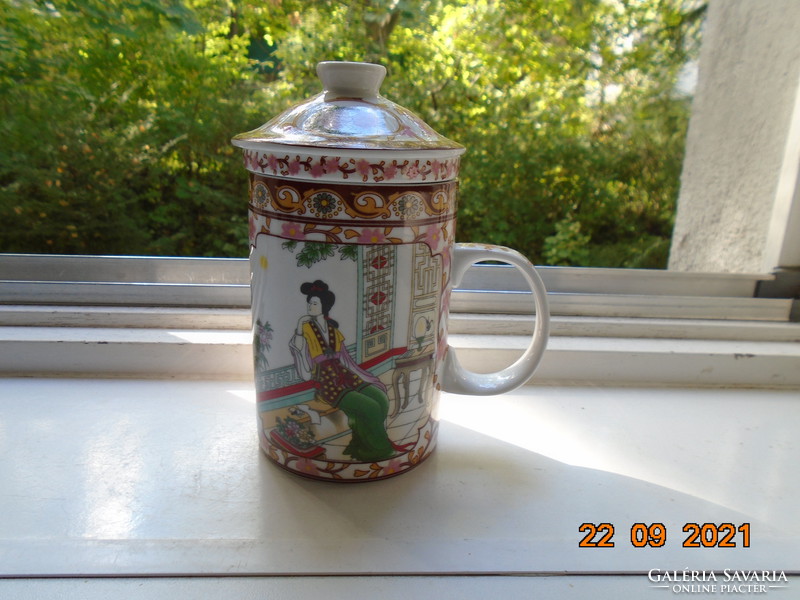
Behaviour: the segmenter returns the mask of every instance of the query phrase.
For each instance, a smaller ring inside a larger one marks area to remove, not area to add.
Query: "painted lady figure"
[[[386,387],[379,379],[357,365],[347,350],[338,322],[331,318],[329,313],[335,301],[335,295],[322,280],[301,285],[301,293],[306,296],[307,314],[299,319],[290,347],[297,371],[304,380],[312,380],[316,389],[315,398],[325,404],[342,410],[347,416],[352,438],[343,453],[359,461],[377,461],[387,459],[405,448],[393,444],[389,438],[385,426],[389,410],[389,400]]]

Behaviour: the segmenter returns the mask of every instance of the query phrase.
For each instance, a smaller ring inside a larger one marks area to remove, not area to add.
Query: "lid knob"
[[[357,62],[331,61],[324,61],[317,64],[317,73],[324,87],[326,101],[343,98],[373,99],[378,97],[380,86],[386,74],[386,70],[384,66],[377,64]]]

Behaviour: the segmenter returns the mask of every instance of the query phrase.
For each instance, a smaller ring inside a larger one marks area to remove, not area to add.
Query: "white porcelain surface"
[[[259,452],[253,420],[253,388],[237,382],[25,379],[3,379],[0,390],[0,575],[270,574],[461,573],[643,573],[651,569],[800,569],[800,486],[798,479],[800,408],[797,391],[573,388],[528,388],[496,398],[442,395],[440,445],[432,458],[408,475],[370,485],[321,483],[298,478],[270,465]],[[682,548],[685,522],[751,524],[751,548]],[[628,542],[628,529],[635,522],[665,523],[669,539],[663,548],[635,548]],[[613,523],[617,530],[614,548],[578,548],[581,523]]]
[[[550,317],[546,289],[538,273],[531,263],[519,252],[505,247],[466,243],[456,244],[456,251],[453,256],[452,275],[452,287],[457,288],[468,268],[479,262],[495,259],[516,266],[531,289],[536,317],[533,333],[522,356],[509,365],[490,373],[469,371],[462,366],[458,359],[454,348],[449,347],[446,355],[441,377],[442,389],[454,393],[484,396],[502,394],[518,388],[523,385],[532,377],[542,358],[549,339]]]
[[[463,147],[439,134],[409,110],[381,96],[379,92],[386,70],[382,65],[367,63],[339,61],[325,61],[317,64],[317,71],[323,91],[273,117],[257,129],[236,135],[232,140],[234,146],[245,148],[261,148],[276,145],[290,149],[296,146],[324,148],[417,151],[455,151],[456,156],[464,152]]]

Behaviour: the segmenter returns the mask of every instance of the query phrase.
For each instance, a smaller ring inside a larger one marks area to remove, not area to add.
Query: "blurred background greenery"
[[[469,148],[462,162],[458,239],[517,247],[537,264],[657,268],[666,266],[678,189],[691,96],[680,84],[699,47],[705,4],[688,0],[267,0],[256,3],[225,0],[0,0],[0,137],[0,252],[205,256],[247,256],[246,177],[238,152],[229,145],[231,135],[255,128],[290,105],[320,91],[314,68],[319,60],[364,60],[384,64],[389,71],[381,94],[413,110],[438,131]]]

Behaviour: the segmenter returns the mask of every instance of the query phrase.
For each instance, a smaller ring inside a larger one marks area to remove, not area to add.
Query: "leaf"
[[[357,261],[358,257],[358,247],[355,245],[344,245],[339,247],[339,251],[341,260],[348,260]]]
[[[303,247],[296,257],[298,266],[304,266],[309,268],[316,263],[324,260],[335,255],[336,245],[319,242],[304,242]]]

